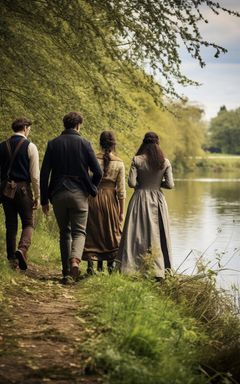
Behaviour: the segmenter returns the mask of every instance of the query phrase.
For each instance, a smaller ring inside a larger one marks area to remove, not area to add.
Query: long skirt
[[[86,238],[85,247],[83,255],[83,260],[95,260],[99,261],[104,260],[113,261],[118,253],[121,232],[119,216],[119,206],[115,188],[102,188],[100,186],[98,194],[95,198],[91,197],[89,199],[89,210],[87,227],[86,232],[87,233]]]
[[[117,260],[121,263],[121,272],[127,274],[137,270],[144,269],[144,264],[152,262],[154,271],[156,277],[165,277],[165,270],[171,268],[171,248],[169,230],[169,220],[167,204],[163,194],[160,190],[136,189],[129,203],[121,240],[119,248],[119,252]]]

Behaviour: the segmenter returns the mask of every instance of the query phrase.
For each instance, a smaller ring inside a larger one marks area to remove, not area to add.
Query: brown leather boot
[[[71,258],[69,262],[70,262],[70,276],[75,280],[73,281],[77,281],[77,280],[79,276],[79,266],[80,260],[76,258]]]
[[[18,246],[18,248],[15,254],[15,255],[19,262],[19,268],[22,270],[26,270],[27,268],[27,253],[29,246],[30,246],[33,232],[33,228],[31,227],[26,227],[24,228],[23,228]]]

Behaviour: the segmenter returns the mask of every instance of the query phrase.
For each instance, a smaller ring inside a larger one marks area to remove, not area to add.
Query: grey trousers
[[[60,235],[60,247],[62,266],[62,272],[64,276],[69,275],[69,261],[72,257],[81,260],[85,242],[88,211],[88,198],[82,190],[78,190],[70,191],[66,189],[58,192],[54,195],[52,201],[54,213],[59,227]]]

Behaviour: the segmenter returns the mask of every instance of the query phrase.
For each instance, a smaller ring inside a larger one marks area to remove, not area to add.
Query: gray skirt
[[[136,189],[131,198],[128,208],[119,249],[118,260],[121,264],[121,272],[127,274],[140,269],[146,259],[146,255],[152,255],[152,260],[154,267],[154,272],[156,277],[165,277],[165,270],[171,268],[171,247],[169,229],[169,220],[167,204],[164,195],[160,190],[142,189]]]

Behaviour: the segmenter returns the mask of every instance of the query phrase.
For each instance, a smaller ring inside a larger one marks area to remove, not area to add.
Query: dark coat
[[[41,200],[41,205],[46,205],[48,202],[56,192],[64,188],[70,190],[75,190],[78,188],[95,197],[97,193],[97,187],[102,177],[102,172],[94,152],[91,145],[87,140],[80,136],[76,130],[72,129],[65,129],[60,136],[48,142],[47,148],[45,154],[41,169],[40,178]],[[92,177],[88,174],[90,169]],[[51,178],[49,184],[49,178],[51,172]]]

